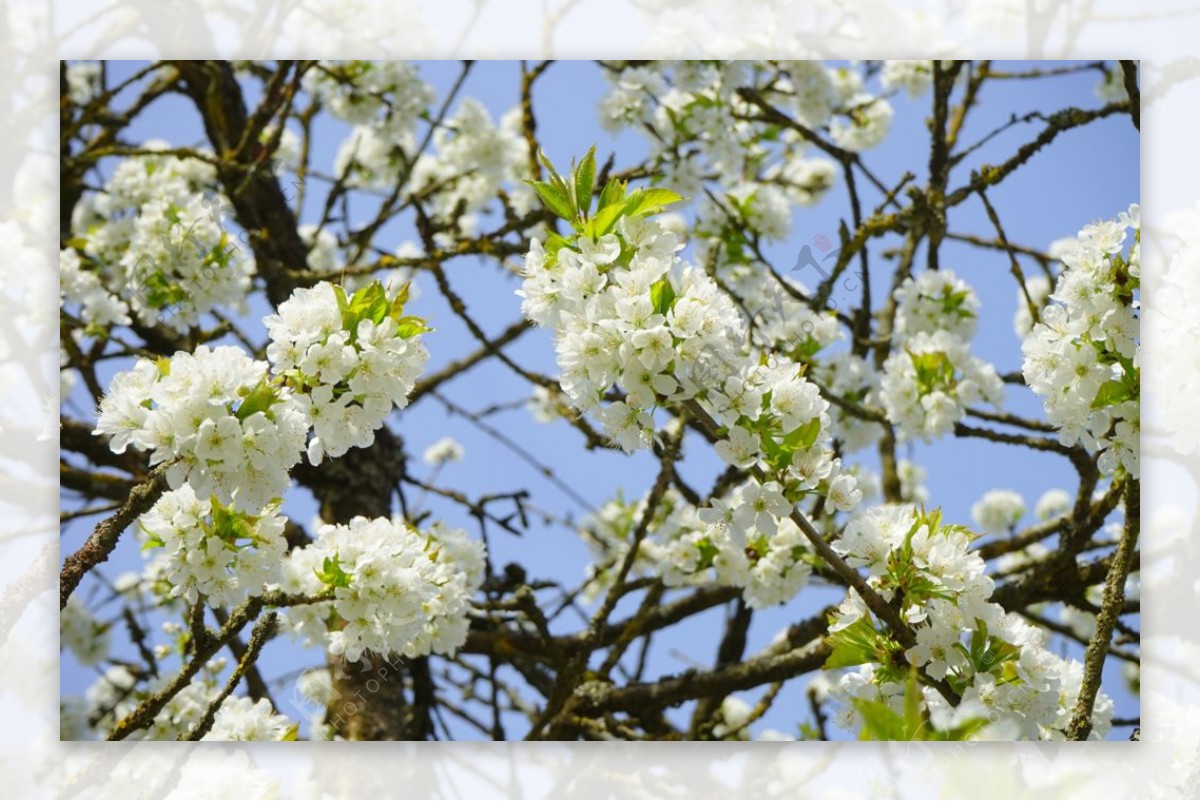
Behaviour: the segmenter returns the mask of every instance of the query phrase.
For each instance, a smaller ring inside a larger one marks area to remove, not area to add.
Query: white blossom
[[[972,520],[986,533],[999,534],[1012,530],[1024,515],[1026,511],[1025,502],[1020,494],[1010,490],[990,490],[972,506],[971,513]]]
[[[381,655],[396,653],[410,658],[434,653],[451,655],[466,641],[469,603],[484,579],[484,554],[482,544],[469,538],[465,532],[436,524],[422,532],[397,519],[356,517],[347,525],[323,525],[312,544],[292,551],[284,567],[283,588],[315,596],[330,588],[334,600],[294,607],[287,612],[297,632],[308,639],[327,642],[329,651],[352,662],[359,661],[366,650]],[[331,614],[341,623],[337,626],[324,627]]]
[[[1076,238],[1059,248],[1064,268],[1048,304],[1023,344],[1025,382],[1041,397],[1050,422],[1057,428],[1060,441],[1069,447],[1078,444],[1098,452],[1101,474],[1110,475],[1120,466],[1136,478],[1139,474],[1140,406],[1139,402],[1140,368],[1138,349],[1138,301],[1139,273],[1133,268],[1139,263],[1140,227],[1138,206],[1132,206],[1117,218],[1085,226]],[[1132,242],[1125,246],[1129,230],[1133,231]]]
[[[451,437],[444,437],[431,445],[423,454],[423,460],[432,465],[439,466],[451,461],[461,461],[464,456],[464,450],[461,444]]]

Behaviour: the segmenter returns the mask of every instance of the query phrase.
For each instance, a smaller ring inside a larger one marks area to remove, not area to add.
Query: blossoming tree
[[[570,165],[546,157],[542,132],[555,113],[541,89],[565,64],[463,65],[439,90],[416,64],[357,62],[163,62],[140,66],[76,63],[62,65],[62,641],[72,660],[97,672],[83,696],[64,691],[62,736],[167,739],[749,739],[1099,739],[1137,720],[1114,720],[1113,681],[1137,682],[1139,212],[1128,203],[1049,244],[1010,238],[1021,204],[1000,200],[1012,177],[1056,156],[1074,129],[1138,123],[1136,65],[1098,62],[1055,66],[913,61],[831,64],[781,61],[575,64],[605,76],[597,111],[603,128],[640,141],[606,154],[601,132],[575,144]],[[999,473],[965,520],[951,520],[913,449],[956,439],[1061,459],[1074,486],[1046,485],[1026,526],[1027,501]],[[995,86],[1073,80],[1092,74],[1097,94],[1053,113],[1018,108],[993,128],[974,125]],[[921,108],[927,130],[895,179],[869,159],[888,139],[899,107]],[[455,483],[453,463],[502,454],[533,470],[537,486]],[[994,366],[975,349],[985,305],[1015,309],[1012,362]],[[793,219],[841,194],[846,204],[837,238],[794,247]],[[504,69],[516,79],[517,105],[497,118],[467,89],[474,74]],[[560,475],[601,456],[614,493],[604,498]],[[421,461],[405,445],[425,436],[414,416],[432,404],[444,412]],[[548,569],[536,555],[583,541],[587,562]],[[981,297],[971,276],[986,270],[1011,276],[1008,297]],[[200,126],[187,138],[154,116],[156,108],[186,109]],[[551,439],[515,434],[514,415],[558,431]],[[646,466],[647,484],[611,480],[624,463]],[[487,369],[506,383],[475,382],[466,402],[449,394]],[[460,445],[464,429],[482,434],[490,454]],[[479,296],[480,270],[509,289]],[[970,263],[950,264],[948,242],[968,249]],[[694,664],[683,673],[669,655],[686,648]]]

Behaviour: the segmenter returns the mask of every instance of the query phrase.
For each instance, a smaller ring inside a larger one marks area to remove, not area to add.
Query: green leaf
[[[1129,386],[1124,382],[1112,378],[1101,385],[1094,400],[1091,405],[1091,409],[1098,409],[1124,402],[1133,396]]]
[[[826,636],[825,640],[832,650],[823,667],[827,670],[854,666],[879,661],[879,635],[871,623],[868,615],[864,615],[849,626]]]
[[[537,155],[539,161],[551,176],[553,178],[558,178],[561,183],[561,178],[552,163],[546,155],[543,150],[539,149]]]
[[[699,551],[699,559],[697,565],[697,570],[703,570],[711,567],[715,559],[719,555],[719,551],[707,537],[696,544]]]
[[[345,320],[348,309],[348,301],[343,286],[334,284],[335,296],[339,310],[344,320]]]
[[[397,332],[400,337],[404,339],[411,338],[420,334],[433,331],[433,329],[427,326],[425,319],[414,316],[407,316],[397,319]]]
[[[990,669],[986,667],[981,668],[981,664],[990,663],[993,657],[988,648],[988,631],[986,622],[980,619],[976,619],[976,627],[972,634],[969,657],[974,666],[977,673],[986,672]]]
[[[667,278],[662,278],[650,287],[650,293],[651,300],[656,313],[666,315],[672,307],[676,299],[676,294],[672,286]]]
[[[335,553],[334,557],[325,557],[321,571],[314,569],[314,573],[323,584],[332,587],[350,587],[352,576],[344,571],[340,564],[339,558]]]
[[[576,202],[576,207],[582,215],[586,216],[591,204],[591,200],[594,187],[596,171],[595,146],[593,146],[579,165],[573,176]]]
[[[525,181],[535,189],[546,208],[559,217],[566,220],[574,220],[571,204],[561,186],[539,181]]]
[[[391,299],[388,315],[394,319],[399,320],[403,315],[404,307],[408,301],[410,296],[410,288],[411,282],[405,282],[397,292],[396,296]]]
[[[297,741],[299,728],[299,723],[297,722],[288,727],[280,741],[287,742]]]
[[[589,220],[584,233],[595,240],[610,232],[618,220],[623,216],[624,208],[622,204],[617,203],[603,207]]]
[[[819,418],[814,418],[807,423],[797,428],[785,436],[783,442],[784,447],[793,452],[800,450],[806,450],[812,447],[820,433],[821,425]]]
[[[906,683],[904,701],[905,714],[904,719],[906,732],[909,736],[905,739],[914,739],[925,727],[925,721],[922,715],[920,704],[922,700],[917,678],[917,670],[915,666],[910,666],[908,679]]]
[[[254,414],[260,412],[266,412],[278,399],[277,389],[267,382],[262,382],[244,395],[235,414],[240,421],[244,421]]]
[[[606,184],[600,195],[598,206],[598,211],[601,211],[611,206],[618,204],[622,204],[626,196],[626,183],[615,178],[611,178]]]
[[[858,738],[864,741],[907,741],[905,720],[885,703],[866,699],[857,698],[852,700],[853,705],[865,722]]]
[[[374,281],[360,289],[347,299],[342,287],[336,287],[339,307],[341,309],[343,329],[349,333],[351,342],[356,338],[358,325],[364,320],[369,320],[376,324],[382,322],[390,313],[391,307],[384,288],[380,282]]]
[[[903,714],[899,714],[886,703],[864,699],[854,699],[853,704],[864,720],[864,726],[859,736],[859,740],[896,741],[937,741],[949,739],[947,733],[935,731],[929,723],[928,712],[921,709],[922,696],[915,667],[910,667],[906,677]]]
[[[919,354],[909,353],[916,373],[919,393],[923,395],[937,389],[944,389],[953,383],[955,371],[954,365],[945,353],[939,351]]]
[[[668,189],[662,188],[637,189],[629,195],[623,207],[624,216],[635,216],[652,214],[661,211],[663,207],[683,200],[683,197]]]
[[[559,252],[565,247],[569,245],[568,240],[554,232],[550,232],[544,244],[544,249],[547,255],[545,263],[546,270],[552,268],[557,261]]]
[[[209,533],[218,538],[231,547],[236,547],[239,542],[253,539],[253,523],[243,515],[228,507],[223,506],[214,496],[212,500],[212,525],[207,529]]]

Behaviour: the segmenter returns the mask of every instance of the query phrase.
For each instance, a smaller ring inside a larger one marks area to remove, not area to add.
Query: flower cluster
[[[923,331],[906,340],[886,359],[880,392],[888,418],[897,425],[900,437],[930,441],[951,431],[964,414],[967,406],[982,402],[998,405],[1003,401],[1003,384],[994,367],[971,355],[967,344],[944,329],[931,334]]]
[[[269,700],[265,698],[255,701],[243,696],[231,696],[224,701],[218,710],[211,728],[202,739],[206,741],[280,741],[295,740],[298,730],[298,724],[275,712]]]
[[[933,82],[933,62],[926,60],[890,60],[884,62],[880,77],[881,83],[885,89],[904,91],[910,99],[916,99],[929,90]]]
[[[163,155],[136,155],[120,162],[100,193],[87,193],[76,207],[72,222],[72,237],[60,257],[63,303],[79,306],[88,333],[97,334],[111,326],[128,324],[134,319],[144,325],[164,324],[181,332],[198,323],[202,315],[221,306],[242,306],[255,266],[221,224],[217,210],[229,202],[211,188],[215,185],[215,168],[201,159]],[[142,146],[146,151],[166,150],[166,143],[151,141]]]
[[[255,513],[286,491],[289,470],[301,459],[310,427],[314,435],[307,443],[308,460],[317,465],[325,455],[339,456],[352,447],[367,447],[388,413],[407,404],[407,396],[429,356],[419,336],[428,329],[421,318],[404,315],[405,289],[390,297],[379,283],[371,283],[348,297],[340,287],[324,282],[308,289],[301,288],[264,320],[272,337],[267,353],[275,375],[268,374],[268,363],[251,359],[241,348],[200,346],[194,353],[179,352],[169,359],[139,360],[131,370],[118,374],[101,402],[96,434],[110,435],[111,450],[120,454],[130,445],[151,452],[151,465],[169,461],[168,480],[174,490],[188,482],[198,497],[212,496],[240,511]]]
[[[751,120],[759,111],[740,93],[757,88],[810,127],[825,127],[836,112],[849,118],[854,112],[850,99],[862,86],[849,77],[840,81],[833,76],[837,73],[815,62],[779,62],[768,79],[756,75],[745,62],[662,62],[620,66],[607,73],[613,88],[600,104],[601,123],[612,130],[628,127],[651,132],[648,143],[668,185],[699,199],[697,231],[717,232],[730,225],[748,227],[771,239],[785,238],[791,226],[791,206],[815,204],[833,184],[838,168],[827,158],[808,156],[809,143],[793,128],[778,130]],[[720,177],[726,191],[709,199],[702,190],[703,182]],[[866,123],[873,132],[886,133],[886,122]],[[888,104],[878,100],[880,110]]]
[[[737,514],[733,541],[749,538],[748,528],[771,538],[793,504],[810,492],[824,496],[829,511],[850,511],[862,498],[851,475],[843,473],[829,446],[832,425],[827,402],[804,374],[804,367],[786,356],[774,356],[764,362],[748,354],[746,320],[710,277],[677,259],[678,239],[648,215],[678,197],[665,189],[627,191],[616,181],[601,191],[598,210],[589,216],[595,163],[591,152],[567,182],[554,172],[552,182],[535,184],[547,205],[576,226],[573,238],[551,237],[546,248],[535,238],[527,255],[521,294],[524,314],[539,324],[555,329],[561,387],[574,408],[594,415],[609,436],[628,452],[649,446],[654,439],[654,409],[698,405],[720,430],[717,452],[732,467],[761,470],[775,479],[746,489],[740,507],[720,511],[726,523]]]
[[[322,102],[335,117],[355,125],[375,125],[387,133],[398,136],[411,132],[412,127],[435,97],[433,89],[419,78],[417,65],[399,60],[378,62],[357,60],[344,62],[322,62],[304,74],[304,88]]]
[[[60,647],[72,653],[80,664],[86,666],[96,665],[105,659],[108,655],[110,644],[110,626],[96,619],[77,596],[72,596],[62,610],[60,618]]]
[[[266,586],[278,581],[280,565],[287,549],[284,533],[285,519],[269,508],[260,515],[251,515],[224,507],[215,499],[206,500],[197,496],[191,485],[185,484],[178,489],[163,495],[139,521],[146,549],[161,549],[157,558],[163,563],[149,571],[169,583],[168,597],[181,597],[193,603],[202,595],[214,606],[232,606],[249,596],[261,594]]]
[[[522,309],[531,320],[555,329],[562,387],[573,407],[597,415],[610,435],[628,451],[649,446],[653,433],[652,409],[660,399],[686,400],[711,381],[714,372],[729,373],[726,365],[742,360],[738,348],[745,329],[731,301],[700,271],[688,266],[677,275],[671,275],[677,239],[652,222],[635,216],[620,219],[615,230],[594,240],[581,236],[577,250],[566,246],[551,254],[535,239],[526,258]],[[605,393],[618,381],[626,393],[623,399],[605,403]]]
[[[299,725],[275,712],[269,700],[261,699],[256,702],[242,696],[228,696],[217,710],[212,726],[202,739],[206,741],[270,741],[295,740]],[[149,726],[133,731],[129,739],[154,741],[175,739],[188,734],[205,713],[211,700],[218,692],[220,672],[224,666],[223,660],[213,660],[202,668],[201,675],[172,696],[162,710],[158,712]],[[137,678],[126,665],[115,665],[98,678],[86,692],[87,718],[103,733],[134,711],[139,703],[150,695],[164,689],[169,680],[166,676],[156,679],[141,687]]]
[[[83,106],[87,104],[101,93],[103,89],[103,75],[100,61],[75,61],[67,64],[65,68],[67,87],[67,96],[72,104]]]
[[[216,496],[222,504],[255,513],[283,494],[288,484],[288,470],[300,460],[308,427],[307,403],[288,388],[277,385],[268,378],[266,362],[253,360],[237,346],[200,347],[193,353],[179,352],[169,359],[140,359],[131,370],[118,374],[101,402],[96,434],[110,435],[110,448],[120,454],[130,445],[151,452],[151,465],[169,461],[167,476],[171,488],[178,489],[187,481],[198,497]]]
[[[470,597],[480,588],[485,572],[483,544],[469,538],[463,531],[436,524],[422,532],[397,519],[356,517],[347,525],[323,525],[315,542],[291,552],[285,565],[282,585],[286,591],[315,596],[330,592],[334,599],[293,607],[287,613],[296,632],[308,642],[324,642],[331,653],[357,662],[366,650],[379,654],[398,653],[408,657],[452,653],[466,641]]]
[[[446,122],[435,130],[432,139],[435,152],[420,154],[413,169],[411,191],[415,195],[431,194],[430,213],[437,218],[452,223],[465,234],[472,234],[476,228],[477,214],[496,198],[501,187],[508,187],[508,201],[516,213],[524,214],[536,206],[536,196],[530,188],[521,182],[530,173],[530,148],[522,134],[522,116],[519,108],[511,109],[496,126],[483,104],[474,99],[466,99]]]
[[[1003,383],[993,366],[969,354],[969,343],[976,331],[979,302],[973,289],[948,269],[923,272],[904,281],[894,294],[896,305],[892,353],[885,362],[880,394],[887,417],[898,426],[900,437],[930,441],[949,432],[963,416],[967,406],[981,402],[999,405],[1003,399]]]
[[[787,517],[790,506],[774,482],[762,487],[751,481],[735,488],[707,508],[697,509],[671,489],[659,499],[630,571],[633,576],[659,576],[666,586],[723,586],[739,588],[749,608],[760,609],[790,601],[807,584],[812,572],[809,545],[797,525]],[[609,586],[632,544],[633,534],[646,512],[648,497],[631,504],[618,496],[587,519],[581,529],[596,558],[589,570],[588,597],[594,597]]]
[[[1023,343],[1023,372],[1026,382],[1042,399],[1049,421],[1058,428],[1060,441],[1069,446],[1077,444],[1100,452],[1099,465],[1103,474],[1113,474],[1119,466],[1135,477],[1139,475],[1140,393],[1140,366],[1138,348],[1140,265],[1140,210],[1134,205],[1114,219],[1085,226],[1061,255],[1064,268],[1050,297],[1053,302],[1040,311],[1040,319]],[[1130,244],[1126,245],[1130,229],[1134,232]]]
[[[450,461],[459,462],[464,458],[465,451],[461,444],[451,437],[444,437],[431,445],[423,454],[423,460],[434,466],[439,467]]]
[[[422,319],[403,314],[408,290],[403,288],[391,298],[379,283],[368,284],[348,298],[340,286],[322,282],[311,288],[300,288],[264,320],[271,338],[267,353],[273,370],[283,378],[283,385],[306,397],[310,424],[314,432],[306,450],[311,464],[319,464],[326,455],[336,458],[351,448],[369,446],[387,414],[407,405],[407,397],[429,356],[419,336],[428,329]]]
[[[322,62],[305,74],[305,88],[326,106],[334,116],[354,126],[339,148],[334,160],[334,174],[341,177],[348,186],[365,189],[383,189],[393,186],[410,172],[417,148],[416,129],[417,121],[426,114],[435,97],[434,89],[421,79],[414,64],[396,61],[386,62],[351,61],[347,62]]]
[[[1011,490],[991,490],[984,494],[982,498],[971,507],[971,518],[985,534],[1000,534],[1011,531],[1025,514],[1026,508],[1024,500],[1020,494]]]
[[[829,669],[859,666],[858,670],[842,675],[832,695],[843,703],[838,722],[854,731],[866,723],[877,726],[880,707],[888,714],[904,715],[908,662],[934,680],[944,680],[962,700],[954,707],[933,687],[921,688],[919,702],[933,729],[969,737],[989,725],[1003,727],[1008,739],[1063,739],[1082,682],[1082,664],[1057,656],[1045,647],[1045,633],[989,600],[994,586],[978,553],[969,550],[971,534],[962,527],[942,524],[939,512],[924,513],[905,505],[874,507],[853,518],[833,547],[852,565],[868,569],[870,585],[886,600],[902,602],[901,615],[915,628],[915,643],[906,650],[878,630],[862,599],[852,591],[831,620]],[[1092,739],[1102,739],[1111,724],[1113,701],[1101,693],[1094,706]]]
[[[980,304],[976,294],[970,286],[951,271],[944,270],[925,270],[916,276],[907,278],[896,291],[895,339],[902,341],[922,332],[932,334],[942,330],[963,341],[969,341],[975,335]]]
[[[305,75],[306,88],[339,118],[355,126],[339,147],[332,170],[351,187],[389,191],[401,183],[407,196],[421,198],[431,217],[460,232],[470,234],[477,226],[477,215],[505,188],[510,206],[521,215],[535,206],[534,192],[519,182],[530,173],[530,149],[522,133],[520,108],[514,108],[496,125],[483,104],[471,97],[463,101],[451,116],[438,120],[428,137],[431,148],[417,141],[416,126],[419,119],[429,119],[429,107],[436,95],[434,89],[420,78],[417,67],[409,62],[322,62]],[[453,235],[439,231],[434,237],[448,245]]]

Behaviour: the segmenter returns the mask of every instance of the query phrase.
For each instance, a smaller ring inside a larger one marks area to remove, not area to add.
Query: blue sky
[[[1114,216],[1139,198],[1139,137],[1126,116],[1117,115],[1064,135],[989,194],[1012,241],[1042,248],[1093,220]],[[588,511],[510,449],[429,398],[392,418],[390,424],[404,439],[418,476],[428,469],[418,458],[427,445],[449,434],[465,445],[467,460],[445,466],[438,481],[472,496],[528,488],[532,505],[560,518],[578,519]],[[970,440],[948,439],[931,446],[906,444],[902,450],[927,469],[930,496],[951,522],[970,523],[969,508],[989,488],[1007,488],[1021,492],[1030,508],[1047,488],[1075,488],[1075,475],[1065,460],[1052,454]],[[618,168],[638,161],[647,151],[640,133],[609,134],[598,123],[597,103],[608,86],[598,66],[588,61],[554,63],[538,83],[534,104],[542,146],[555,164],[566,164],[596,143],[600,160],[614,151]],[[599,506],[620,490],[634,498],[650,487],[658,466],[651,455],[584,451],[582,435],[565,423],[539,424],[521,407],[488,417],[488,422],[542,461],[591,506]],[[1011,325],[1017,291],[1005,254],[947,241],[940,262],[974,285],[983,305],[973,351],[1005,373],[1020,369],[1020,347]],[[1030,81],[990,81],[965,126],[959,141],[973,143],[1015,114],[1101,105],[1094,95],[1096,72]],[[588,549],[578,535],[560,524],[544,524],[535,517],[521,538],[490,530],[493,563],[520,562],[532,577],[553,577],[571,585],[583,578]],[[896,112],[891,134],[863,159],[887,186],[908,170],[925,182],[928,158],[929,94],[912,102],[902,95],[892,99]],[[490,335],[498,333],[519,317],[518,281],[478,258],[464,257],[447,264],[448,275],[473,316]],[[658,640],[647,675],[668,674],[713,662],[723,609],[695,617]],[[445,397],[470,411],[527,398],[529,385],[493,358],[443,387]],[[410,307],[437,328],[428,338],[431,371],[478,348],[427,278],[418,278],[421,295]],[[836,241],[839,221],[850,214],[845,187],[840,181],[817,206],[795,210],[791,238],[768,249],[777,266],[793,265],[800,247],[822,234]],[[176,98],[153,104],[128,131],[131,142],[160,137],[176,144],[200,144],[204,135],[190,103]],[[481,99],[497,119],[518,101],[519,64],[501,61],[475,63],[459,96]],[[785,606],[755,614],[747,653],[763,647],[781,629],[840,597],[837,591],[813,586]],[[1039,122],[1015,127],[994,139],[951,172],[950,187],[961,186],[981,164],[1001,162],[1042,127]],[[321,655],[280,638],[269,645],[260,664],[268,681],[321,663]],[[555,372],[551,335],[538,329],[506,350],[518,363],[548,374]],[[796,723],[809,718],[801,680],[790,685],[761,724],[794,733]],[[695,487],[706,488],[721,466],[707,444],[688,440],[681,474]],[[326,118],[315,127],[313,163],[328,172],[347,126]],[[949,230],[992,237],[994,232],[977,197],[950,211]],[[420,74],[444,95],[459,73],[459,62],[424,62]],[[427,496],[422,505],[447,522],[477,534],[479,526],[458,507]],[[1110,658],[1104,687],[1118,698],[1118,717],[1137,716],[1137,699],[1126,693]],[[140,566],[141,558],[128,533],[104,571],[108,577]],[[95,677],[63,655],[62,694],[80,694]],[[1006,409],[1040,417],[1040,404],[1028,389],[1006,386]],[[890,280],[879,254],[896,241],[883,238],[872,245],[874,298],[882,298]],[[414,237],[407,220],[387,225],[374,244],[389,250]],[[285,511],[308,527],[315,507],[305,491],[291,493]],[[93,522],[81,520],[63,532],[63,552],[79,547]],[[353,201],[351,218],[363,223],[373,215],[377,200],[362,198]],[[273,691],[282,713],[297,717],[289,684]],[[313,179],[305,222],[311,221],[326,188]],[[111,62],[110,76],[126,75],[142,65]],[[873,208],[881,197],[862,187],[864,208]],[[561,629],[578,630],[581,621],[564,614]],[[123,645],[124,629],[117,626],[118,654],[133,656]],[[875,467],[871,453],[854,456]],[[70,406],[87,398],[79,392],[66,403]],[[509,731],[523,730],[515,717]],[[83,592],[97,589],[90,579]]]

